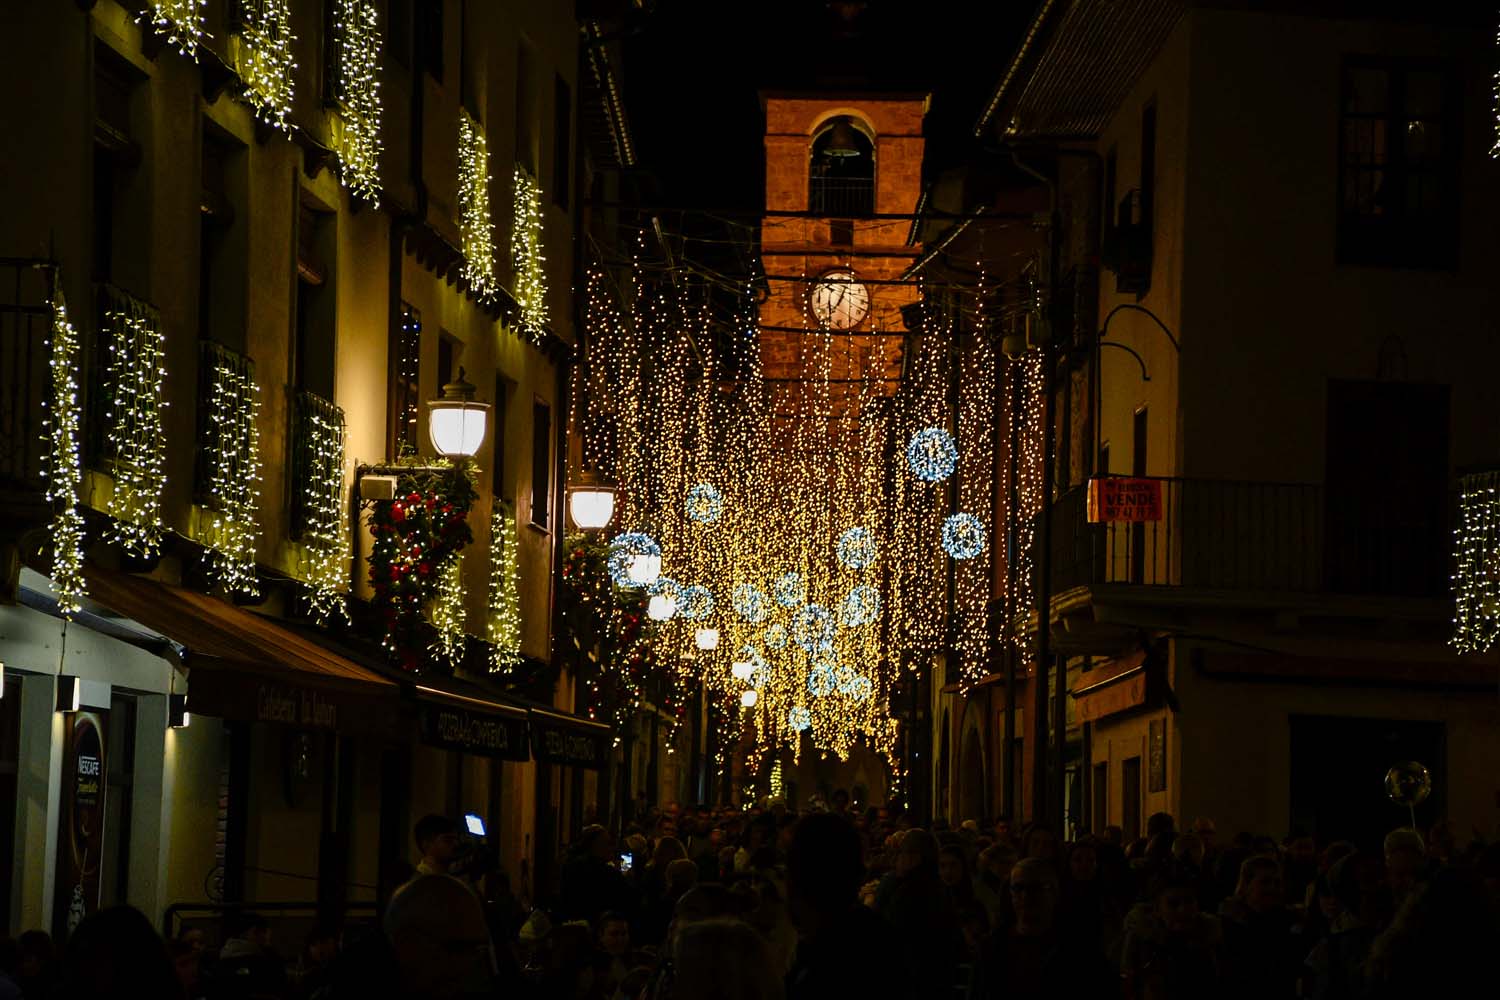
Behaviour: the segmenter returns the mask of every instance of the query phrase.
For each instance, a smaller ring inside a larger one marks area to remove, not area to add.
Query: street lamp
[[[471,458],[476,454],[485,437],[489,404],[474,402],[475,387],[466,381],[464,369],[460,367],[457,380],[444,386],[442,397],[429,402],[429,434],[432,445],[439,455],[450,458]]]
[[[754,708],[758,700],[758,695],[756,691],[752,689],[741,692],[740,701],[742,706],[747,709]]]
[[[660,593],[651,597],[648,604],[648,617],[655,621],[666,621],[671,619],[677,611],[677,603],[671,596],[665,593]]]
[[[584,470],[567,489],[569,515],[575,526],[584,531],[600,530],[608,526],[613,517],[616,503],[616,487],[593,470]]]
[[[715,628],[701,627],[695,630],[695,644],[697,649],[703,651],[712,651],[718,648],[720,635],[719,630]]]

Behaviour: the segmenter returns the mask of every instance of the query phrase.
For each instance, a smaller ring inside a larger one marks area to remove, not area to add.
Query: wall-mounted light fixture
[[[187,728],[190,723],[190,714],[187,708],[187,693],[168,693],[168,728]]]
[[[57,676],[57,690],[55,710],[59,712],[75,712],[79,710],[81,702],[81,679],[74,675],[61,675]]]

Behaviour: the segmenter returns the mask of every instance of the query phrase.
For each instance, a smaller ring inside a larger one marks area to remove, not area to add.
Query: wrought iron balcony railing
[[[1159,478],[1161,502],[1160,519],[1137,522],[1091,523],[1088,519],[1088,489],[1084,485],[1061,496],[1053,508],[1052,540],[1053,594],[1086,585],[1118,584],[1228,591],[1315,592],[1436,598],[1446,592],[1448,551],[1445,511],[1430,504],[1393,502],[1373,485],[1366,491],[1330,491],[1319,485],[1170,478]]]
[[[330,477],[337,479],[342,475],[342,442],[345,419],[343,410],[332,402],[312,392],[297,390],[292,395],[292,423],[290,443],[290,525],[292,538],[301,539],[310,531],[316,531],[319,525],[320,512],[315,509],[315,497],[302,484],[326,482]]]
[[[875,191],[873,178],[861,177],[821,176],[815,173],[810,178],[810,212],[828,216],[855,218],[873,215],[875,210]]]

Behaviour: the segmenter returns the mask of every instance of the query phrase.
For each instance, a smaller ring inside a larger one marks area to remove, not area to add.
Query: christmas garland
[[[373,589],[373,605],[385,626],[384,647],[401,668],[416,671],[425,642],[423,608],[435,595],[441,571],[474,536],[466,518],[477,494],[467,471],[453,467],[436,476],[411,474],[401,476],[396,500],[375,502],[369,519],[373,542],[368,575]]]

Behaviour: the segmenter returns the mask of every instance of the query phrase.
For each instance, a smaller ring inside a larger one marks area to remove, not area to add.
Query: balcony
[[[1311,484],[1160,478],[1161,519],[1141,522],[1089,523],[1086,485],[1069,491],[1055,503],[1052,528],[1053,596],[1078,588],[1112,585],[1268,594],[1312,594],[1433,599],[1447,594],[1449,549],[1448,513],[1440,491],[1402,491],[1373,477],[1367,485],[1331,489]]]
[[[46,261],[3,257],[0,261],[0,493],[5,511],[20,513],[23,507],[37,517],[46,517],[46,447],[43,440],[50,387],[50,333],[51,327],[50,284],[55,270]]]

